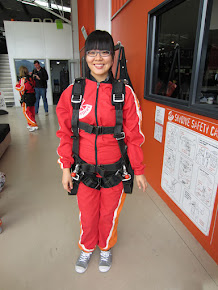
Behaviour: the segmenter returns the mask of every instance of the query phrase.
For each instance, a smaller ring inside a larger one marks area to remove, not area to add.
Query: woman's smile
[[[98,69],[102,69],[104,65],[105,64],[94,64],[94,66]]]

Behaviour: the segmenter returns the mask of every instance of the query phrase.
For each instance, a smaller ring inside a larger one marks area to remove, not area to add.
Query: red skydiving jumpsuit
[[[86,252],[92,252],[98,244],[100,250],[108,250],[115,245],[117,238],[117,230],[118,218],[124,202],[126,194],[123,191],[123,186],[122,182],[115,186],[110,188],[100,188],[100,190],[89,188],[80,181],[77,197],[80,214],[80,236],[79,245],[80,249]],[[79,114],[79,119],[83,122],[96,126],[115,126],[116,122],[115,108],[112,104],[111,96],[112,94],[112,84],[108,82],[104,82],[98,83],[87,78],[84,95]],[[144,174],[143,155],[141,146],[144,141],[144,136],[141,131],[141,112],[139,107],[139,103],[132,89],[126,85],[125,103],[123,109],[123,130],[125,133],[125,142],[128,147],[127,151],[135,175],[139,175]],[[113,134],[99,135],[90,134],[81,129],[79,132],[79,157],[90,164],[111,164],[116,162],[121,158],[121,154],[117,140],[113,136]],[[70,168],[74,161],[72,154],[72,146],[73,141],[72,136],[71,122],[73,110],[71,104],[72,84],[62,94],[56,109],[60,128],[57,132],[60,142],[57,152],[60,157],[58,161],[62,168]]]
[[[22,77],[17,85],[16,83],[15,89],[19,91],[20,93],[21,98],[22,96],[25,92],[28,93],[35,93],[34,88],[35,83],[34,79],[31,86],[30,81],[26,80],[26,79],[24,76],[23,79]],[[32,127],[36,127],[37,125],[35,118],[35,106],[27,106],[25,102],[22,103],[23,113],[27,121],[28,125]]]

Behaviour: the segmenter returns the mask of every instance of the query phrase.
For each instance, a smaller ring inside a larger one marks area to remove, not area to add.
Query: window
[[[218,119],[218,50],[218,22],[215,16],[218,12],[218,5],[217,1],[198,0],[167,0],[151,11],[149,12],[148,23],[147,55],[146,62],[145,87],[145,98],[157,102]]]
[[[17,80],[19,80],[19,70],[20,66],[24,66],[27,67],[28,71],[31,72],[32,72],[35,67],[34,66],[34,61],[36,60],[32,59],[16,59],[14,60],[15,62],[15,67]],[[45,59],[38,59],[39,62],[42,67],[45,67]]]
[[[217,19],[218,7],[218,2],[214,1],[210,12],[211,18],[210,16],[211,21],[209,23],[209,29],[208,33],[205,37],[205,40],[203,44],[205,53],[202,53],[203,62],[202,63],[202,71],[201,69],[202,74],[199,75],[199,85],[197,94],[196,99],[196,104],[200,104],[200,106],[206,108],[210,109],[210,107],[217,108],[218,100],[218,23]]]

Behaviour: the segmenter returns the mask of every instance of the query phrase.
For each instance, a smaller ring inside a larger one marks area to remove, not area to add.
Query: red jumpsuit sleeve
[[[57,152],[59,156],[58,162],[63,170],[63,168],[70,168],[74,161],[72,154],[73,141],[72,136],[73,134],[71,125],[72,113],[71,97],[72,91],[72,86],[69,86],[62,94],[57,105],[56,110],[57,118],[58,116],[59,129],[56,134],[59,139],[60,137],[60,142],[58,148],[57,147]]]
[[[125,141],[128,147],[127,151],[130,161],[132,167],[135,175],[139,175],[144,174],[144,170],[145,166],[143,163],[143,152],[141,146],[144,142],[144,136],[141,130],[142,114],[140,108],[139,102],[135,94],[132,89],[128,85],[126,88],[125,103],[123,109],[123,129],[125,133]]]
[[[19,94],[23,94],[23,93],[25,90],[25,78],[21,78],[19,82],[19,83],[16,84],[15,89],[21,93]]]

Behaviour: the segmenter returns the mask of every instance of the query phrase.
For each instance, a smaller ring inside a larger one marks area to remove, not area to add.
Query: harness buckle
[[[78,139],[78,136],[73,135],[73,136],[70,137],[75,140]]]
[[[78,97],[78,95],[72,95],[71,100],[72,103],[81,103],[83,96],[84,95],[79,95],[79,99],[75,99],[75,96]]]
[[[94,189],[95,189],[99,190],[101,185],[101,178],[98,178],[97,180],[97,184]]]
[[[76,180],[77,182],[80,178],[80,177],[84,175],[84,172],[81,171],[80,174],[78,174],[80,165],[78,164],[77,163],[73,172],[71,174],[72,179]]]
[[[113,99],[114,104],[115,103],[119,103],[124,102],[125,96],[122,92],[121,97],[122,98],[118,98],[121,96],[119,94],[119,96],[115,94],[113,94],[113,97],[112,95]]]
[[[102,134],[103,130],[101,126],[95,126],[96,133],[99,135],[100,134]]]
[[[130,176],[132,175],[128,173],[125,165],[123,165],[123,170],[122,177],[123,177],[122,181],[124,181],[124,182],[129,180],[133,177]]]
[[[79,173],[78,175],[76,172],[74,177],[73,175],[74,171],[71,175],[73,177],[71,178],[77,181],[80,179]]]
[[[125,132],[121,132],[119,135],[115,135],[113,136],[117,139],[115,140],[119,140],[117,141],[121,140],[125,138]]]

